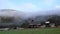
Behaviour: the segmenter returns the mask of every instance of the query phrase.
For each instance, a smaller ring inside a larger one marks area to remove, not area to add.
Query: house
[[[39,23],[37,23],[33,20],[32,20],[28,22],[29,24],[28,28],[38,28],[42,25]]]

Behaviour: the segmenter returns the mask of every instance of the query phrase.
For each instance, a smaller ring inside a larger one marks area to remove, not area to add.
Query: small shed
[[[50,27],[50,21],[46,21],[45,23],[46,27]]]
[[[50,23],[50,21],[46,21],[45,23],[46,27],[55,27],[55,23]]]

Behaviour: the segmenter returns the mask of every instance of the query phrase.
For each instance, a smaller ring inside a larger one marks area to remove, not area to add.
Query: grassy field
[[[43,29],[39,28],[41,29],[28,29],[20,30],[16,30],[4,31],[0,31],[0,34],[60,34],[60,28],[41,28]]]

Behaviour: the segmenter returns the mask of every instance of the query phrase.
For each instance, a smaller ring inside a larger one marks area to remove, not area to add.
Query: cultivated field
[[[26,29],[20,30],[16,30],[4,31],[0,31],[0,34],[60,34],[60,28],[39,28],[41,29],[37,28],[39,29]]]

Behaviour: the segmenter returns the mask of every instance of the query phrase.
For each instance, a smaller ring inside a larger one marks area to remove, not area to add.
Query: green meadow
[[[14,30],[4,31],[0,31],[0,34],[60,34],[60,28],[38,28],[36,29],[28,29],[18,30]]]

